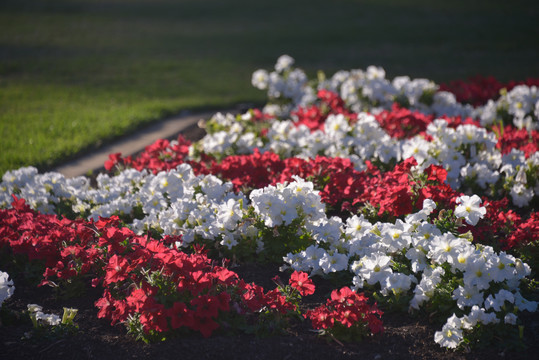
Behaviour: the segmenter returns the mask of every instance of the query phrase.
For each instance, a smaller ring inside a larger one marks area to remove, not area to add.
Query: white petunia
[[[534,190],[531,188],[527,188],[524,184],[516,182],[511,188],[510,193],[512,200],[513,204],[519,207],[523,207],[528,205],[534,196]]]
[[[374,285],[378,282],[383,282],[393,271],[390,266],[391,264],[391,257],[380,253],[376,253],[369,256],[366,256],[361,259],[362,266],[359,270],[358,274],[370,285]]]
[[[4,301],[12,296],[14,292],[15,288],[13,284],[13,281],[9,279],[9,274],[5,272],[0,271],[0,307],[1,307]]]
[[[348,256],[337,252],[332,253],[334,254],[325,253],[320,260],[320,266],[325,274],[336,272],[344,270],[348,268]]]
[[[489,282],[492,280],[489,273],[488,273],[485,265],[487,261],[482,257],[473,257],[467,261],[466,267],[463,275],[463,279],[465,287],[471,287],[476,286],[479,290],[488,289],[489,287]]]
[[[443,347],[450,348],[454,349],[461,343],[464,338],[463,337],[462,328],[454,326],[450,324],[446,323],[442,328],[442,330],[435,333],[434,339],[436,343]]]
[[[440,236],[436,236],[429,242],[428,246],[429,250],[428,253],[428,257],[432,259],[435,263],[440,264],[447,262],[450,264],[454,264],[457,262],[458,254],[466,248],[468,244],[466,240],[457,237],[450,233],[445,233]]]
[[[504,323],[512,325],[516,325],[517,321],[517,317],[516,315],[512,313],[509,313],[504,316]]]
[[[268,88],[269,80],[269,75],[267,71],[262,69],[258,69],[260,70],[255,71],[252,76],[251,82],[254,87],[260,90],[264,90]]]
[[[516,301],[512,292],[502,289],[494,296],[490,295],[485,299],[484,303],[487,310],[492,308],[496,311],[500,311],[504,305],[506,301],[512,304]]]
[[[287,55],[281,55],[277,60],[277,61],[275,65],[275,70],[278,72],[282,72],[289,69],[293,64],[294,60],[291,56]]]
[[[464,309],[466,307],[475,305],[483,303],[483,293],[475,287],[464,287],[460,286],[453,291],[452,298],[457,301],[457,305],[460,309]]]
[[[464,218],[468,224],[475,226],[479,220],[486,214],[486,208],[480,206],[482,200],[477,195],[469,196],[464,195],[456,199],[457,206],[454,212],[456,216],[460,218]]]
[[[387,276],[384,281],[381,285],[382,288],[381,293],[387,296],[391,292],[396,295],[398,295],[409,290],[411,286],[413,280],[417,281],[413,275],[406,275],[402,273],[392,273]]]

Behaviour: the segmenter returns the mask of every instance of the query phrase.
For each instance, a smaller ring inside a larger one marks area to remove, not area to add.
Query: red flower
[[[127,279],[129,270],[129,263],[125,258],[114,255],[110,258],[109,262],[105,268],[106,274],[104,280],[104,285],[107,285],[113,283],[122,281]]]
[[[290,278],[289,283],[292,287],[298,291],[302,296],[311,295],[315,292],[315,286],[312,281],[309,277],[307,273],[303,272],[294,271]]]

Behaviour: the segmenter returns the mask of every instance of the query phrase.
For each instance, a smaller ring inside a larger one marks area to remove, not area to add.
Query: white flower
[[[251,82],[253,86],[260,90],[264,90],[267,89],[269,81],[269,75],[267,71],[262,69],[258,69],[260,70],[255,71],[252,76]]]
[[[440,236],[436,236],[432,239],[428,245],[429,247],[428,257],[432,259],[435,263],[440,264],[447,262],[450,264],[454,264],[457,262],[458,254],[466,248],[468,244],[466,240],[457,237],[450,233],[445,233]]]
[[[331,114],[327,118],[324,125],[324,129],[326,134],[335,141],[336,140],[344,138],[351,129],[348,120],[343,116],[345,115],[339,114],[335,115]]]
[[[517,317],[516,315],[512,313],[509,313],[505,315],[504,319],[504,323],[512,325],[516,325],[517,321]]]
[[[278,72],[282,72],[288,69],[293,65],[294,61],[294,59],[288,55],[283,55],[278,58],[275,66],[275,70]]]
[[[459,327],[452,326],[451,324],[446,323],[442,328],[442,330],[435,333],[434,339],[436,343],[443,347],[450,348],[455,348],[462,342],[463,338],[462,329]]]
[[[428,152],[432,145],[431,143],[427,141],[420,137],[413,137],[413,138],[405,140],[402,147],[402,158],[407,159],[411,157],[414,157],[418,164],[422,164],[429,156]]]
[[[326,256],[326,251],[322,248],[315,245],[311,245],[301,252],[305,265],[313,269],[313,273],[320,269],[320,260]]]
[[[411,259],[411,265],[412,271],[416,273],[424,270],[428,265],[427,258],[425,252],[417,248],[413,247],[409,249],[408,249],[405,255],[410,261]]]
[[[521,207],[527,206],[534,196],[534,190],[531,188],[527,188],[524,184],[516,182],[513,186],[510,191],[510,196],[511,194],[512,201],[516,206]]]
[[[13,281],[9,279],[9,274],[5,272],[0,271],[0,308],[2,305],[2,303],[13,295],[15,288],[13,284]]]
[[[468,224],[475,226],[479,220],[486,214],[486,208],[480,206],[482,200],[477,195],[469,196],[464,195],[456,199],[456,202],[458,205],[455,210],[455,216],[460,217],[465,219]]]
[[[476,287],[464,287],[460,286],[453,291],[452,298],[457,301],[457,305],[460,309],[464,309],[465,307],[480,304],[483,302],[483,293],[479,291]]]
[[[484,308],[479,308],[478,304],[471,307],[470,314],[464,316],[461,320],[462,328],[466,329],[470,329],[474,327],[477,323],[490,324],[499,322],[496,316],[496,313],[487,313]]]
[[[515,273],[514,268],[516,260],[512,255],[509,255],[502,251],[496,256],[489,256],[487,260],[488,268],[490,273],[493,280],[497,282],[502,282],[509,279],[513,278]]]
[[[510,303],[514,303],[515,301],[514,295],[509,291],[501,289],[494,297],[490,294],[484,302],[486,310],[493,308],[496,311],[500,311],[501,309],[504,305],[506,301]]]
[[[370,256],[366,256],[361,259],[362,266],[359,270],[358,276],[359,274],[369,285],[373,285],[379,282],[383,282],[387,276],[389,276],[393,271],[390,266],[391,262],[391,257],[380,253],[375,253]]]
[[[61,317],[55,314],[50,314],[38,313],[36,314],[36,318],[38,320],[42,320],[48,325],[52,326],[56,326],[60,324],[61,322]],[[40,316],[37,315],[38,314],[40,314]]]
[[[442,277],[445,272],[442,267],[436,267],[435,269],[431,270],[427,267],[423,273],[420,283],[415,287],[414,292],[414,296],[410,302],[410,308],[418,310],[420,306],[434,295],[437,286],[440,282]]]
[[[363,214],[359,215],[361,216],[354,215],[346,220],[345,234],[354,237],[359,237],[368,231],[372,230],[372,224],[364,218]]]
[[[478,163],[472,165],[468,163],[466,166],[461,169],[460,173],[462,177],[468,179],[472,179],[483,189],[487,189],[487,184],[492,184],[496,183],[499,178],[499,173],[496,171],[490,170],[486,164],[482,164]]]
[[[325,253],[323,257],[320,260],[320,266],[325,274],[339,271],[344,270],[348,268],[348,256],[337,252],[335,252],[332,254]]]
[[[381,283],[382,289],[382,294],[387,295],[392,292],[396,295],[400,294],[410,289],[412,281],[413,280],[417,281],[413,275],[406,275],[402,273],[393,273],[388,275],[385,279],[382,285]]]
[[[27,308],[29,312],[35,313],[40,312],[42,311],[42,307],[40,305],[34,304],[27,304]]]
[[[405,219],[406,222],[410,224],[422,222],[420,221],[426,221],[428,216],[429,216],[436,207],[436,203],[433,200],[429,199],[425,199],[423,202],[423,208],[419,212],[412,214],[407,215]]]
[[[237,240],[235,240],[233,234],[228,232],[223,234],[222,239],[220,242],[220,245],[225,246],[229,249],[231,249],[238,244]]]
[[[522,295],[518,292],[514,294],[515,301],[514,303],[517,308],[521,311],[526,311],[533,312],[537,311],[538,303],[534,301],[530,301],[522,297]]]
[[[223,227],[228,230],[234,230],[237,226],[238,222],[242,219],[243,213],[241,207],[240,202],[235,200],[231,198],[226,201],[226,203],[220,204],[217,209],[218,212],[216,217],[217,225]]]
[[[479,290],[488,289],[489,287],[489,283],[492,279],[487,271],[485,264],[486,262],[483,257],[473,257],[468,260],[466,268],[464,272],[463,279],[465,287],[471,287],[476,286]]]

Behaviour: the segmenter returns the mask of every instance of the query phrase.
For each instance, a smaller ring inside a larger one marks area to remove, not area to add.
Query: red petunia
[[[292,287],[298,291],[302,296],[311,295],[315,292],[315,286],[311,279],[310,280],[307,273],[303,272],[294,271],[290,278],[289,283]]]

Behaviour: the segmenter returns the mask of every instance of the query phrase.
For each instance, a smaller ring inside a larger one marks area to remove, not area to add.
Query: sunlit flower
[[[468,224],[475,226],[479,220],[486,214],[486,208],[480,206],[482,200],[477,195],[469,196],[464,195],[456,199],[456,202],[458,205],[455,210],[455,216],[460,217],[465,219]]]

